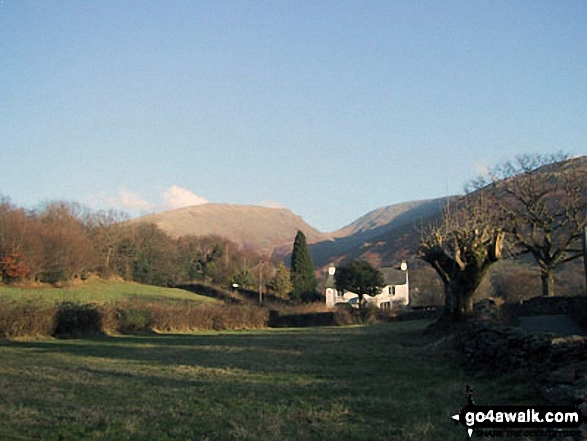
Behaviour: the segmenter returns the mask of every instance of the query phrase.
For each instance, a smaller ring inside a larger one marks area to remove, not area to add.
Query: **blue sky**
[[[382,205],[461,193],[464,183],[488,167],[521,153],[565,151],[577,155],[587,154],[587,7],[586,1],[306,1],[133,1],[2,0],[0,8],[0,192],[18,205],[34,207],[47,200],[73,200],[95,208],[113,207],[137,214],[204,202],[286,206],[323,232],[333,230]]]

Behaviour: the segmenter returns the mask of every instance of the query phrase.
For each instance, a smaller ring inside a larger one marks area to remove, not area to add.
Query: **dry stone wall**
[[[455,346],[463,362],[477,371],[481,375],[496,375],[521,369],[525,370],[536,379],[536,384],[545,400],[558,405],[566,404],[573,405],[581,402],[580,408],[587,414],[587,338],[578,336],[564,337],[557,337],[551,334],[531,334],[519,328],[492,324],[486,321],[473,321],[458,331],[455,336]]]

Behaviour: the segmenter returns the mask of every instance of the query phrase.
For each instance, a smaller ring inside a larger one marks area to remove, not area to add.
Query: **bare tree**
[[[27,265],[22,256],[24,240],[28,221],[25,211],[12,205],[8,198],[0,196],[0,281],[7,282],[24,278],[29,272]]]
[[[8,198],[2,197],[0,195],[0,249],[10,251],[20,251],[26,228],[26,216],[24,210],[16,207],[12,204]]]
[[[85,224],[87,227],[89,236],[94,246],[97,261],[96,264],[96,269],[102,276],[109,276],[116,272],[115,263],[116,259],[117,245],[124,239],[125,227],[124,222],[128,220],[129,216],[123,212],[115,210],[89,212],[85,218]]]
[[[518,254],[531,254],[540,268],[543,296],[554,296],[554,271],[563,264],[581,256],[581,236],[583,228],[587,225],[587,157],[568,159],[568,155],[560,153],[545,155],[522,155],[491,170],[487,178],[477,181],[477,188],[488,182],[486,189],[493,204],[501,210],[505,229],[514,237]]]
[[[65,281],[91,270],[95,261],[94,250],[83,223],[77,216],[77,205],[64,202],[52,202],[47,205],[42,213],[38,214],[39,228],[39,239],[42,245],[43,255],[42,271],[44,280],[51,282]]]
[[[436,270],[445,287],[445,310],[443,318],[451,322],[467,319],[473,312],[473,295],[493,263],[497,262],[502,256],[505,234],[500,224],[489,209],[483,197],[482,196],[462,198],[455,207],[447,206],[440,221],[422,232],[419,249],[420,258],[427,262]]]

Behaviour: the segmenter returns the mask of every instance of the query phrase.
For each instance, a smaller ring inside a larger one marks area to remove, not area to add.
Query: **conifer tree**
[[[291,279],[290,271],[288,270],[283,262],[280,262],[276,269],[276,273],[274,277],[270,280],[269,284],[269,288],[274,291],[277,296],[281,298],[288,298],[293,290],[293,285]]]
[[[292,300],[301,300],[304,298],[311,298],[315,296],[317,283],[314,271],[314,266],[312,258],[307,246],[305,234],[298,230],[294,243],[291,259],[291,280],[293,285]]]

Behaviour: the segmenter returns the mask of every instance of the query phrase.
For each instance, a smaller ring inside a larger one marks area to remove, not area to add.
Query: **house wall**
[[[331,288],[327,288],[325,293],[326,301],[326,306],[329,307],[333,307],[336,303],[337,292],[335,289]]]
[[[409,304],[409,287],[408,283],[403,285],[389,285],[381,289],[381,293],[375,296],[364,295],[363,298],[370,303],[374,303],[377,307],[381,307],[382,304],[389,302],[391,306],[401,305],[406,306]],[[328,307],[332,307],[339,303],[347,303],[354,298],[358,297],[357,293],[346,292],[341,296],[337,290],[332,288],[326,288],[326,304]]]
[[[339,303],[347,303],[353,299],[358,298],[357,294],[346,290],[342,296],[335,288],[327,288],[325,294],[326,300],[326,304],[328,307],[332,307]]]
[[[394,301],[398,301],[404,304],[404,305],[408,305],[409,303],[409,286],[408,284],[405,284],[401,285],[396,285],[395,288],[395,292]]]
[[[364,295],[363,297],[366,302],[372,303],[379,307],[383,304],[388,304],[393,307],[399,305],[407,306],[409,303],[409,287],[408,274],[406,270],[405,276],[406,283],[399,285],[388,285],[382,288],[381,292],[375,296]],[[335,287],[333,277],[336,271],[334,267],[329,267],[329,278],[327,284],[328,288],[325,289],[326,306],[333,307],[338,303],[347,303],[352,300],[359,297],[356,293],[346,292],[341,296]]]

